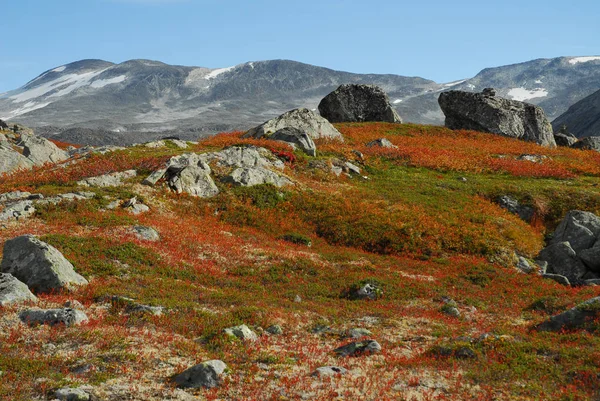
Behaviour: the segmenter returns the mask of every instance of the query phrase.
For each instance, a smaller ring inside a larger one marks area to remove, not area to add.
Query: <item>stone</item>
[[[567,277],[557,274],[546,273],[542,274],[542,277],[546,279],[550,279],[562,285],[566,286],[570,286],[572,284],[571,283]]]
[[[352,163],[348,162],[345,162],[343,168],[345,170],[349,173],[351,174],[360,175],[361,173],[361,169],[357,166]]]
[[[311,372],[311,376],[316,377],[329,377],[348,374],[347,373],[349,372],[345,368],[336,366],[325,366],[317,368],[312,374]]]
[[[18,315],[21,321],[31,326],[40,325],[47,325],[54,326],[59,324],[63,324],[66,326],[78,325],[89,320],[84,312],[75,309],[67,308],[62,309],[29,309],[22,312]]]
[[[134,302],[131,302],[126,305],[125,312],[129,314],[147,314],[157,316],[161,316],[165,312],[165,308],[161,306],[152,306],[143,304],[139,304]]]
[[[543,146],[552,147],[556,146],[554,139],[552,127],[541,107],[518,101],[506,99],[486,94],[453,90],[440,93],[438,102],[446,118],[445,123],[446,127],[456,130],[460,129],[486,132],[537,143]]]
[[[165,169],[160,169],[155,171],[142,181],[143,186],[144,185],[153,186],[161,179],[162,179],[167,171],[167,168],[163,168]]]
[[[169,187],[176,193],[186,193],[192,196],[206,198],[215,196],[220,192],[210,174],[210,169],[204,162],[200,165],[194,165],[188,166],[174,175],[172,169],[167,169],[168,183]]]
[[[172,380],[178,388],[212,388],[219,387],[222,381],[222,376],[228,367],[222,360],[210,360],[194,366],[173,377]]]
[[[11,192],[0,194],[0,203],[12,202],[17,201],[29,199],[28,198],[33,195],[30,192],[14,191],[12,192]]]
[[[352,328],[346,333],[346,337],[349,338],[360,339],[358,338],[366,337],[372,335],[371,331],[365,328]]]
[[[88,284],[87,280],[75,272],[72,264],[55,248],[31,235],[24,235],[6,241],[3,252],[3,258],[0,264],[0,272],[9,273],[24,283],[33,291],[39,293],[45,293]]]
[[[568,212],[554,232],[549,244],[555,244],[561,242],[568,241],[575,252],[591,248],[594,244],[600,235],[600,218],[592,213],[578,210],[573,210]]]
[[[236,167],[240,168],[251,167],[262,167],[269,168],[284,169],[285,164],[280,160],[269,150],[265,148],[249,145],[247,146],[230,146],[218,152],[205,153],[199,156],[201,161],[208,163],[215,163],[220,167]]]
[[[350,299],[365,300],[376,300],[382,296],[383,292],[381,288],[376,284],[372,283],[365,283],[360,286],[349,294]]]
[[[526,258],[519,256],[518,259],[516,267],[521,271],[524,273],[528,274],[534,272],[535,269]]]
[[[36,301],[37,299],[29,289],[26,284],[20,281],[10,274],[6,273],[0,273],[0,306],[4,306],[15,303],[30,301]]]
[[[246,187],[265,184],[270,184],[277,187],[281,187],[293,184],[291,180],[268,169],[261,167],[253,167],[249,168],[236,168],[230,175],[226,177],[226,181],[238,186],[246,186]]]
[[[589,150],[600,151],[600,137],[595,136],[592,136],[588,137],[582,138],[570,146],[573,148],[585,150]]]
[[[31,169],[33,165],[33,162],[18,152],[8,146],[2,145],[0,143],[0,174],[13,172],[18,170],[25,169]]]
[[[551,331],[556,332],[564,330],[583,329],[589,329],[593,330],[597,329],[593,322],[600,317],[600,297],[595,297],[584,302],[560,314],[556,315],[536,326],[537,331]]]
[[[147,241],[155,242],[160,240],[160,234],[153,228],[145,226],[135,226],[132,228],[134,233],[139,239]]]
[[[593,247],[579,251],[577,255],[588,268],[594,272],[600,272],[600,241],[597,241]]]
[[[378,147],[395,149],[399,147],[395,145],[387,139],[385,138],[380,138],[375,140],[374,140],[366,144],[367,147]]]
[[[18,220],[25,219],[32,216],[35,212],[35,208],[32,201],[28,200],[23,200],[12,204],[5,207],[0,213],[0,221]]]
[[[32,161],[36,165],[42,165],[48,163],[56,163],[69,159],[69,154],[65,151],[60,149],[53,143],[44,138],[31,134],[22,134],[19,145],[23,147],[23,155]]]
[[[548,273],[561,275],[567,277],[570,282],[575,282],[584,276],[587,270],[585,266],[577,256],[569,242],[558,242],[550,245],[543,249],[538,256],[538,259],[548,262]]]
[[[294,127],[304,132],[313,139],[317,139],[322,138],[343,141],[343,136],[328,120],[305,108],[299,108],[287,112],[258,126],[251,129],[242,137],[247,138],[261,138],[276,132],[281,129],[287,127]]]
[[[90,401],[90,395],[82,389],[76,388],[61,388],[54,393],[54,397],[60,401]]]
[[[375,85],[353,84],[343,84],[323,98],[319,104],[318,109],[321,115],[331,123],[348,122],[373,122],[377,121],[381,122],[400,123],[403,121],[390,103],[388,96],[383,89]]]
[[[271,325],[265,330],[270,334],[275,335],[279,335],[283,334],[283,330],[281,326],[279,325]]]
[[[577,137],[571,134],[559,133],[554,133],[554,138],[557,145],[558,146],[566,147],[570,147],[578,141]]]
[[[304,153],[315,158],[316,154],[316,146],[312,138],[307,134],[303,131],[294,127],[285,127],[280,129],[271,135],[267,137],[268,139],[285,142],[291,145],[295,148],[297,147],[301,149]]]
[[[382,349],[380,345],[377,341],[373,340],[366,340],[359,342],[353,342],[335,349],[334,351],[337,355],[342,357],[353,356],[359,356],[380,353]]]
[[[134,215],[137,215],[148,212],[151,209],[146,205],[141,203],[137,203],[127,208],[126,209],[126,210]]]
[[[103,187],[119,186],[123,185],[123,181],[135,177],[138,173],[134,170],[126,170],[128,171],[118,172],[112,173],[94,177],[91,177],[78,181],[77,184],[82,186]]]
[[[226,334],[230,336],[235,337],[243,341],[254,341],[258,340],[258,335],[251,330],[245,325],[241,325],[239,326],[231,327],[224,330]]]
[[[543,161],[547,159],[547,156],[543,155],[533,154],[522,154],[517,157],[516,160],[523,161],[527,161],[533,163],[543,163]]]
[[[507,195],[503,195],[498,197],[496,201],[499,206],[513,214],[517,215],[523,220],[527,222],[531,222],[534,214],[534,209],[528,206],[520,205],[517,200]]]
[[[159,148],[166,147],[166,142],[163,140],[157,140],[159,141],[155,141],[144,143],[144,146],[148,148]]]

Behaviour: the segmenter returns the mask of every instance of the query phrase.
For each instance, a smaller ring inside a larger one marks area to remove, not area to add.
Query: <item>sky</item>
[[[117,63],[138,58],[157,60],[170,64],[219,68],[257,60],[288,59],[344,71],[360,73],[386,73],[427,78],[442,83],[472,77],[484,68],[517,63],[539,58],[566,56],[600,55],[600,25],[597,20],[600,13],[600,0],[578,0],[574,6],[563,0],[507,0],[497,1],[473,0],[368,0],[33,0],[4,0],[0,7],[0,93],[20,87],[46,70],[82,59],[101,59]]]

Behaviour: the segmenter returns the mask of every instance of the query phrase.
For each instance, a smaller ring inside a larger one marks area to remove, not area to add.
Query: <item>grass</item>
[[[240,132],[217,135],[199,142],[190,150],[202,152],[239,144],[267,146],[286,160],[286,172],[298,185],[282,189],[267,185],[239,189],[219,182],[221,193],[213,199],[200,199],[169,193],[163,185],[153,189],[138,185],[142,179],[172,156],[190,151],[169,147],[158,149],[139,147],[92,157],[71,165],[0,177],[0,192],[22,189],[48,196],[80,190],[75,181],[85,177],[134,168],[140,175],[122,188],[96,189],[94,199],[38,207],[35,218],[0,228],[0,245],[17,234],[34,233],[61,251],[91,283],[70,293],[39,295],[38,307],[58,307],[71,298],[83,303],[91,322],[77,328],[25,328],[15,320],[21,305],[0,309],[0,398],[21,400],[50,396],[58,386],[90,384],[101,394],[121,385],[123,399],[164,399],[174,395],[165,379],[201,361],[222,358],[230,369],[221,389],[197,392],[207,399],[400,399],[416,394],[425,399],[589,399],[599,392],[600,340],[591,332],[539,333],[530,329],[546,318],[600,294],[597,287],[566,288],[533,274],[520,274],[514,268],[514,252],[533,259],[567,210],[580,209],[600,213],[600,158],[596,152],[546,148],[506,138],[429,126],[381,124],[338,124],[347,141],[342,145],[318,139],[319,156],[316,160],[293,152],[285,145],[262,140],[240,139]],[[345,343],[340,334],[354,327],[367,327],[383,348],[383,354],[361,358],[337,358],[330,351]],[[244,323],[258,332],[276,323],[284,329],[281,336],[261,336],[257,343],[242,343],[223,336],[223,329]],[[528,224],[495,204],[496,197],[507,194],[534,209],[534,220]],[[112,200],[135,197],[152,206],[149,214],[134,216],[121,210],[99,212]],[[161,316],[129,314],[124,306],[106,300],[115,295],[133,298],[137,303],[167,308]],[[327,168],[332,159],[347,159],[360,166],[368,179],[332,175]],[[314,368],[332,364],[356,370],[357,374],[325,381],[309,377]],[[369,280],[383,290],[376,301],[347,299],[348,292]],[[139,240],[130,228],[135,225],[153,226],[161,235],[161,242]],[[363,144],[384,136],[399,147],[394,150],[367,148]],[[443,296],[453,299],[461,314],[457,318],[444,313]],[[540,164],[516,160],[523,153],[547,156]],[[325,335],[311,332],[317,325],[331,328]],[[74,366],[92,365],[88,371],[75,375]],[[467,347],[475,357],[456,357]],[[357,160],[352,150],[362,151],[366,160]],[[480,340],[485,332],[497,335]]]

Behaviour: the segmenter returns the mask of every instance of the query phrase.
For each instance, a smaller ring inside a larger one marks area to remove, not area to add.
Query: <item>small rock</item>
[[[163,168],[155,171],[142,181],[142,184],[146,185],[151,186],[155,185],[158,181],[164,177],[166,172],[167,172],[167,168]]]
[[[395,145],[387,139],[385,138],[381,138],[372,141],[366,144],[367,147],[376,147],[389,148],[394,149],[399,147]]]
[[[298,303],[302,302],[302,298],[298,295],[296,295],[294,299],[294,302]]]
[[[316,377],[329,377],[347,374],[348,370],[342,367],[332,366],[324,366],[317,368],[312,374],[311,372],[311,376]]]
[[[373,340],[367,340],[359,342],[353,342],[338,348],[333,351],[339,356],[345,357],[348,356],[357,356],[368,355],[377,353],[381,352],[381,346],[377,341]]]
[[[519,257],[518,260],[517,264],[517,268],[524,273],[528,274],[534,271],[534,267],[532,266],[531,265],[527,259],[523,257]]]
[[[36,301],[37,299],[31,292],[25,283],[20,281],[8,273],[0,273],[0,306],[5,306],[12,303],[31,301]]]
[[[90,395],[86,392],[81,389],[75,388],[62,388],[57,390],[54,395],[58,400],[63,401],[90,401]]]
[[[345,162],[344,165],[344,169],[348,172],[352,174],[359,175],[361,174],[361,169],[357,166],[349,162]]]
[[[78,325],[89,320],[84,312],[78,310],[67,308],[63,309],[29,309],[24,311],[19,314],[21,321],[31,326],[46,324],[52,326],[59,324],[63,324],[68,326]]]
[[[278,130],[267,138],[274,140],[281,141],[290,144],[295,147],[299,147],[304,153],[310,156],[315,157],[317,153],[316,150],[316,146],[312,138],[305,132],[297,128],[291,127],[285,127]]]
[[[373,283],[365,283],[357,289],[349,294],[349,299],[362,300],[376,300],[382,296],[384,291],[380,288],[377,284]]]
[[[180,388],[212,388],[219,387],[221,383],[223,374],[227,368],[227,366],[222,360],[210,360],[194,366],[179,374],[173,377],[173,382]]]
[[[251,330],[245,325],[241,325],[239,326],[231,327],[224,330],[227,335],[231,336],[236,337],[241,340],[256,341],[258,338],[257,334]]]
[[[281,326],[279,325],[271,325],[265,330],[269,333],[273,335],[279,335],[283,334],[283,330]]]
[[[542,275],[543,278],[550,279],[558,283],[566,286],[570,286],[571,284],[568,278],[564,276],[558,274],[554,274],[546,273]]]
[[[137,203],[131,207],[127,208],[127,211],[135,215],[137,215],[148,212],[151,209],[146,205],[141,203]]]
[[[352,338],[356,339],[364,337],[371,336],[372,334],[373,333],[369,330],[364,328],[352,328],[346,333],[346,337],[348,338]]]
[[[17,221],[31,217],[35,212],[35,208],[31,200],[22,200],[24,201],[19,201],[13,204],[9,205],[0,212],[0,221],[6,221],[15,220]]]
[[[144,226],[134,226],[133,229],[134,232],[137,237],[142,240],[154,242],[158,241],[161,239],[159,233],[154,229],[150,227]]]
[[[77,184],[82,186],[101,187],[119,186],[123,185],[123,181],[127,179],[135,177],[138,173],[134,170],[126,170],[128,171],[118,172],[112,173],[99,176],[91,177],[78,181]]]

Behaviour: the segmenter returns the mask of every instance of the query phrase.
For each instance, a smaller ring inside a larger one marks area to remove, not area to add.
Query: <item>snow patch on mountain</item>
[[[125,81],[126,77],[126,75],[122,75],[113,78],[107,79],[102,79],[93,81],[90,86],[93,88],[100,88],[104,87],[108,85],[119,83]]]
[[[400,99],[397,99],[393,101],[393,104],[397,104],[402,102],[404,100]]]
[[[456,81],[444,84],[442,85],[445,87],[450,87],[458,85],[463,83],[467,80],[465,79],[457,81]]]
[[[66,68],[66,66],[61,66],[59,67],[58,67],[52,70],[51,72],[55,72],[58,73],[63,72]]]
[[[40,109],[45,107],[49,105],[51,102],[39,103],[35,103],[37,102],[30,101],[19,108],[12,111],[7,115],[2,117],[2,119],[8,119],[13,118],[20,115],[25,114],[34,110]]]
[[[569,59],[568,62],[573,65],[580,63],[583,63],[593,61],[600,61],[600,56],[587,56],[583,57],[577,57]]]
[[[508,95],[514,100],[523,101],[535,98],[544,97],[548,95],[548,91],[543,88],[538,88],[531,90],[521,87],[519,88],[514,88],[509,90]]]
[[[213,79],[222,74],[230,71],[234,69],[236,67],[234,66],[230,67],[229,67],[217,69],[213,70],[204,77],[206,79]]]

